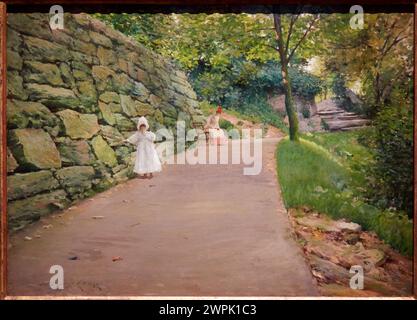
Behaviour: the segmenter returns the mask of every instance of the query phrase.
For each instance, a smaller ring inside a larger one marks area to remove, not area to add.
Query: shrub
[[[213,67],[201,66],[193,70],[190,75],[194,90],[200,98],[214,104],[222,104],[225,108],[237,110],[242,114],[250,116],[260,117],[263,122],[282,128],[285,127],[282,120],[282,116],[272,109],[267,100],[269,94],[274,93],[282,93],[282,77],[279,63],[276,61],[269,61],[265,63],[257,63],[240,59],[232,59],[230,66],[230,72],[224,72],[224,69],[217,69]],[[306,98],[312,98],[322,90],[322,83],[320,79],[310,74],[295,66],[289,70],[292,81],[293,94]]]
[[[413,217],[413,117],[412,106],[387,107],[378,114],[374,122],[374,129],[372,134],[367,137],[362,136],[361,141],[369,146],[374,152],[375,163],[367,167],[370,174],[368,180],[369,185],[367,189],[370,200],[376,205],[380,207],[392,207],[398,210],[404,210],[408,213],[409,217]]]
[[[322,120],[320,121],[322,129],[327,130],[329,130],[329,127],[327,123],[324,119],[320,119]]]
[[[331,84],[333,92],[335,96],[334,100],[337,106],[349,112],[354,112],[360,114],[366,114],[367,112],[366,108],[363,103],[356,101],[352,101],[351,95],[355,95],[351,90],[347,88],[346,82],[343,76],[338,73],[332,80]]]
[[[204,115],[207,116],[213,113],[216,109],[216,105],[214,104],[210,104],[208,101],[204,100],[199,103],[200,108]]]
[[[302,114],[305,119],[310,118],[311,114],[310,116],[310,112],[309,108],[305,107],[303,107],[301,111]]]
[[[225,119],[220,118],[222,119],[219,120],[219,124],[220,128],[225,130],[228,131],[235,128],[235,126],[229,121]]]

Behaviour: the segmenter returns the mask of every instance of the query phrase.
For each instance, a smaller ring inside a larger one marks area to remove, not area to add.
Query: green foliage
[[[376,205],[380,207],[392,207],[398,210],[405,210],[411,219],[413,215],[413,114],[411,105],[400,105],[402,106],[388,107],[380,112],[374,122],[374,128],[372,134],[362,135],[361,141],[374,151],[375,163],[366,163],[365,168],[369,171],[370,175],[368,181],[368,195],[371,201]]]
[[[344,15],[330,15],[326,21],[326,26],[323,26],[325,47],[321,51],[326,62],[326,69],[336,75],[333,84],[333,90],[341,105],[346,103],[346,92],[347,82],[359,82],[365,107],[362,113],[374,120],[373,124],[374,130],[367,132],[361,136],[361,141],[372,151],[374,162],[364,162],[363,166],[368,176],[365,186],[367,201],[380,208],[391,208],[395,210],[405,210],[410,218],[412,216],[413,138],[412,134],[413,120],[412,106],[413,90],[413,56],[413,33],[412,14],[406,13],[398,14],[365,14],[365,27],[361,30],[346,28],[348,16]],[[353,112],[359,110],[350,108]]]
[[[367,177],[369,174],[368,168],[364,167],[364,163],[372,166],[374,162],[374,158],[371,150],[363,145],[359,140],[359,137],[368,136],[372,133],[372,128],[364,128],[366,129],[344,132],[327,132],[310,134],[305,136],[305,139],[309,140],[323,147],[335,157],[336,157],[338,162],[348,169],[351,177],[351,187],[356,196],[360,197],[362,200],[367,201],[366,195],[364,194]]]
[[[308,73],[301,68],[301,65],[294,64],[293,66],[289,68],[289,73],[291,80],[292,92],[297,95],[308,99],[313,98],[323,90],[323,82],[318,77]],[[261,66],[256,74],[248,81],[248,85],[250,85],[258,90],[260,89],[273,91],[274,90],[280,93],[283,93],[281,69],[280,64],[274,61],[269,61]]]
[[[97,13],[92,16],[99,19],[110,25],[115,29],[125,34],[134,38],[135,40],[149,48],[159,53],[166,54],[169,46],[169,34],[172,30],[171,26],[174,24],[173,16],[165,14],[139,14],[135,13],[129,14],[125,13],[115,14],[117,13],[101,14]]]
[[[206,100],[204,100],[199,103],[199,105],[201,110],[205,116],[208,116],[214,112],[215,112],[216,109],[214,108],[217,107],[213,104],[211,104]]]
[[[357,194],[356,185],[358,178],[352,175],[351,166],[348,165],[351,157],[349,152],[338,155],[326,148],[332,143],[326,142],[322,145],[302,139],[299,143],[286,140],[282,141],[277,148],[277,159],[278,175],[285,204],[287,208],[292,207],[307,206],[313,209],[331,216],[337,219],[345,218],[362,225],[365,230],[374,230],[379,237],[401,252],[408,255],[412,255],[412,222],[404,214],[397,212],[390,212],[365,203]],[[331,134],[319,136],[319,140],[326,141]],[[361,146],[356,145],[351,148],[352,152]],[[349,139],[340,139],[346,143]],[[317,140],[316,136],[309,140]]]
[[[353,102],[348,95],[348,89],[345,78],[342,74],[336,74],[332,79],[332,90],[335,96],[334,99],[335,103],[341,108],[349,112],[354,112],[358,114],[366,114],[366,110],[362,103]]]
[[[258,63],[241,59],[234,59],[231,63],[229,72],[224,72],[216,68],[198,68],[192,71],[190,77],[197,95],[201,98],[215,104],[220,104],[229,109],[238,110],[242,113],[247,115],[260,117],[262,122],[274,125],[284,129],[284,125],[281,116],[271,108],[267,101],[269,95],[273,93],[278,94],[282,94],[282,78],[279,64],[275,61],[269,61],[265,63]],[[301,68],[294,67],[290,69],[294,93],[300,96],[311,99],[322,90],[322,83],[320,79],[299,69]]]
[[[327,123],[327,122],[322,119],[321,118],[320,124],[323,130],[328,131],[330,129],[328,124]]]
[[[344,104],[343,103],[345,99],[346,101],[346,83],[344,77],[340,74],[336,74],[332,80],[332,89],[337,101],[339,106]]]
[[[219,123],[220,128],[226,131],[226,135],[227,133],[231,139],[240,139],[242,135],[241,128],[237,128],[234,124],[227,120],[222,118],[220,118]],[[230,130],[234,130],[235,131],[230,131]]]
[[[400,13],[390,14],[381,13],[377,14],[365,14],[364,18],[365,24],[364,28],[355,30],[349,27],[350,14],[332,14],[323,19],[322,30],[322,40],[319,45],[319,52],[325,62],[325,67],[327,71],[340,76],[347,82],[359,84],[363,94],[361,98],[365,103],[367,116],[373,118],[387,105],[394,103],[395,88],[408,88],[412,82],[413,62],[413,15],[409,13]]]
[[[193,86],[201,100],[206,100],[211,103],[219,103],[230,109],[240,110],[250,116],[261,116],[266,123],[282,125],[282,120],[267,104],[268,92],[282,92],[282,79],[278,53],[273,49],[276,45],[276,36],[271,16],[262,14],[97,14],[96,16],[120,31],[134,38],[139,42],[159,53],[175,60],[178,65],[190,73]],[[314,39],[307,39],[298,48],[299,55],[294,55],[289,73],[293,79],[292,83],[293,91],[297,95],[310,98],[321,91],[321,84],[319,79],[302,70],[300,66],[305,64],[304,54],[310,55],[314,46]],[[292,28],[293,36],[290,41],[291,46],[295,45],[294,41],[303,35],[305,23],[312,18],[308,15],[298,16],[298,21]],[[283,15],[283,32],[288,32],[291,15]]]
[[[313,98],[322,91],[323,87],[323,83],[321,79],[300,69],[296,68],[289,68],[289,72],[291,80],[292,91],[297,95],[308,99]]]
[[[231,110],[235,110],[251,117],[259,118],[263,124],[269,124],[279,128],[285,132],[287,132],[287,128],[284,123],[281,115],[280,115],[275,111],[271,108],[264,93],[262,92],[255,93],[243,92],[241,99],[234,102],[229,102],[231,106]]]
[[[256,123],[261,123],[262,121],[260,117],[254,115],[244,114],[235,109],[229,109],[228,108],[227,113],[236,117],[240,119],[250,121],[255,124]],[[208,101],[204,100],[204,101],[200,102],[200,107],[204,115],[209,116],[207,115],[213,114],[216,110],[218,105],[214,104],[210,104]]]
[[[235,126],[229,121],[225,119],[221,118],[220,117],[219,124],[219,125],[221,129],[226,129],[224,130],[228,131],[232,129],[235,129]]]
[[[310,118],[311,114],[310,115],[310,110],[307,108],[303,108],[301,111],[302,114],[305,119]]]

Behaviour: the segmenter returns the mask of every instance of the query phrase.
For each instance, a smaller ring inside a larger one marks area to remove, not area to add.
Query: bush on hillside
[[[219,123],[220,128],[225,130],[228,131],[232,129],[235,129],[235,126],[229,121],[225,119],[220,118]]]
[[[223,69],[207,68],[200,66],[191,72],[191,80],[194,88],[199,98],[206,100],[213,104],[220,104],[227,108],[237,110],[241,113],[261,117],[266,123],[278,126],[283,126],[282,118],[276,111],[272,110],[267,100],[269,94],[273,93],[282,94],[282,78],[279,62],[273,61],[261,64],[240,59],[235,59],[231,65],[230,70],[225,73]],[[302,70],[301,68],[294,67],[289,70],[292,81],[293,94],[309,99],[313,98],[317,94],[322,91],[322,83],[320,79]]]
[[[380,207],[392,207],[398,210],[403,210],[407,212],[410,218],[413,216],[413,115],[412,106],[390,106],[382,110],[377,116],[374,122],[374,127],[373,134],[361,137],[361,141],[369,146],[374,153],[375,163],[371,164],[365,164],[370,174],[369,178],[368,195],[371,201]]]
[[[354,112],[363,115],[367,114],[367,109],[365,105],[359,100],[351,90],[347,88],[347,85],[345,79],[342,75],[338,74],[332,79],[331,85],[333,92],[335,96],[333,100],[334,100],[337,106],[349,112]]]

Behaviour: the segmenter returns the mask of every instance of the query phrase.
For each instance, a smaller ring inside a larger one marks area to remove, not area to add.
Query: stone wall
[[[133,147],[120,144],[121,140],[133,133],[138,116],[148,117],[152,131],[164,126],[173,128],[177,119],[185,120],[188,127],[201,124],[202,118],[197,100],[184,72],[177,70],[171,62],[146,49],[129,38],[85,14],[65,15],[65,30],[50,30],[48,14],[9,14],[7,38],[7,90],[8,94],[7,111],[8,141],[8,207],[9,229],[16,230],[35,220],[58,209],[63,209],[78,200],[104,190],[131,177],[134,151]]]

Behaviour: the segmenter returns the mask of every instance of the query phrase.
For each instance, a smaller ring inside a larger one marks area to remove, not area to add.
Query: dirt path
[[[243,176],[243,165],[166,165],[163,172],[151,180],[134,179],[80,203],[71,209],[45,219],[12,236],[9,254],[9,294],[14,295],[104,295],[221,296],[304,296],[316,295],[317,291],[308,267],[290,232],[290,225],[277,186],[274,155],[275,147],[280,137],[264,139],[263,148],[263,168],[261,174],[253,176]],[[60,292],[49,289],[50,265],[62,265],[65,273],[65,289]],[[33,240],[25,241],[24,236],[29,236]]]

